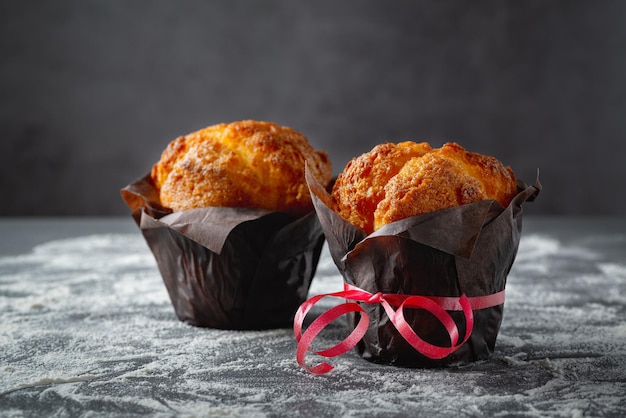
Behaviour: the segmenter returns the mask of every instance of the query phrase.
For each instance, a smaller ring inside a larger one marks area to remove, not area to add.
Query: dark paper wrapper
[[[132,215],[155,258],[177,316],[182,321],[198,326],[225,329],[263,329],[291,327],[296,309],[306,298],[319,258],[324,241],[323,231],[314,210],[297,220],[282,212],[274,212],[261,209],[210,207],[180,212],[174,212],[160,205],[157,190],[148,174],[120,190],[122,197],[132,211]]]
[[[334,212],[328,205],[330,197],[307,170],[307,182],[333,259],[346,282],[374,294],[378,292],[386,293],[431,296],[457,297],[464,293],[468,297],[489,295],[504,290],[507,277],[516,256],[522,228],[522,202],[534,200],[541,189],[538,179],[534,186],[518,185],[519,193],[506,209],[494,201],[484,201],[412,217],[386,225],[369,235]],[[461,364],[488,358],[492,355],[503,314],[503,305],[474,311],[474,328],[468,341],[457,351],[441,360],[433,360],[419,353],[406,342],[391,323],[380,304],[361,304],[370,318],[370,324],[366,334],[356,347],[358,354],[369,361],[406,367],[437,367],[452,364]],[[426,311],[406,309],[404,314],[408,322],[418,335],[429,343],[441,346],[450,346],[449,336],[439,321]],[[460,335],[465,335],[465,325],[462,312],[450,312],[458,326]],[[357,313],[348,318],[349,326],[354,327],[358,321]]]

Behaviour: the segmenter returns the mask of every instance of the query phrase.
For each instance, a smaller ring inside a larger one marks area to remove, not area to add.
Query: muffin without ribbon
[[[153,253],[177,316],[180,320],[194,325],[226,329],[263,329],[289,326],[297,308],[305,299],[318,262],[324,240],[324,235],[313,207],[304,176],[305,164],[322,184],[328,185],[331,174],[330,162],[325,152],[314,150],[304,136],[292,129],[268,122],[242,121],[215,125],[172,140],[149,173],[122,189],[122,197],[133,212],[133,216]]]

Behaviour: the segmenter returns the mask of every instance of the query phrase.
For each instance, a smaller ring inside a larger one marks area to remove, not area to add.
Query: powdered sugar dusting
[[[405,369],[369,363],[352,352],[330,361],[336,368],[328,375],[313,377],[295,363],[295,343],[292,330],[231,331],[194,328],[177,320],[152,256],[140,235],[92,235],[47,243],[26,254],[0,259],[0,410],[3,416],[41,415],[182,416],[306,416],[329,417],[402,416],[416,413],[426,416],[625,416],[626,410],[626,259],[607,259],[594,249],[599,239],[566,245],[555,237],[536,234],[523,237],[516,262],[509,277],[504,319],[493,359],[469,365],[430,370]],[[325,248],[310,291],[312,295],[340,290],[343,282]],[[339,321],[330,325],[315,343],[328,347],[345,337],[345,322]],[[325,300],[314,309],[323,309],[339,301]],[[626,240],[612,236],[612,245],[624,245]],[[320,361],[311,354],[306,361]]]

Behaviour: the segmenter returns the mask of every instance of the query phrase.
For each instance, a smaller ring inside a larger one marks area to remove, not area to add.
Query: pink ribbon
[[[294,334],[297,342],[296,359],[299,365],[313,374],[322,374],[330,372],[334,367],[325,361],[310,367],[305,364],[305,354],[309,351],[326,358],[336,357],[345,353],[353,348],[365,334],[369,325],[369,317],[363,308],[357,302],[369,304],[381,304],[392,323],[405,340],[417,351],[426,357],[437,360],[442,359],[456,351],[468,340],[472,332],[474,323],[473,310],[489,308],[504,303],[505,294],[504,290],[490,295],[469,298],[464,295],[457,297],[440,297],[394,294],[371,293],[344,282],[344,291],[313,296],[300,306],[294,318]],[[451,344],[447,347],[438,346],[428,343],[418,336],[404,318],[404,309],[424,309],[436,317],[445,328],[449,336]],[[345,339],[331,348],[315,352],[309,348],[316,336],[327,326],[341,316],[353,312],[360,312],[359,322]],[[305,316],[316,303],[326,297],[341,297],[349,301],[329,309],[314,320],[304,332],[302,328]],[[459,330],[454,320],[447,311],[463,311],[466,327],[464,338],[459,342]]]

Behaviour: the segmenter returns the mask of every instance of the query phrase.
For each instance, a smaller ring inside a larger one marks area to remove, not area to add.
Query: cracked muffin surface
[[[396,144],[390,143],[381,144],[349,162],[344,170],[338,177],[332,192],[333,209],[343,217],[368,233],[372,232],[389,223],[412,216],[484,200],[496,200],[505,208],[517,191],[517,181],[512,169],[493,157],[467,151],[457,143],[446,143],[441,148],[433,149],[427,142],[417,143],[407,141]]]
[[[180,211],[209,206],[236,207],[253,207],[286,212],[299,217],[313,208],[304,175],[305,162],[314,176],[325,187],[329,184],[331,176],[331,163],[325,151],[314,150],[305,136],[293,129],[272,123],[248,120],[214,125],[175,139],[164,150],[159,161],[152,166],[151,177],[159,192],[161,203],[175,211]]]

